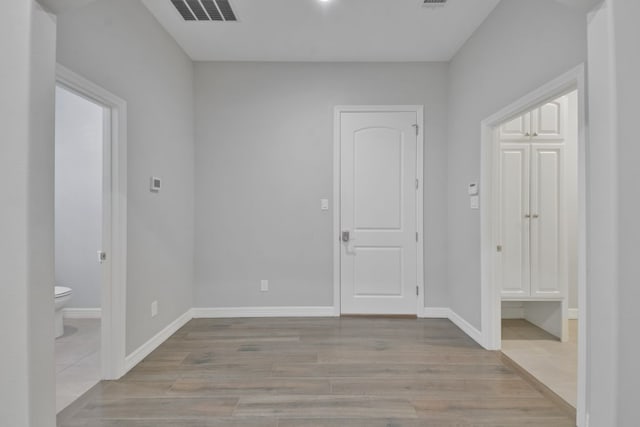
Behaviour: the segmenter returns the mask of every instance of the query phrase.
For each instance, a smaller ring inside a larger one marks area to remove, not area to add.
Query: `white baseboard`
[[[578,318],[579,309],[577,308],[569,308],[568,311],[568,319],[571,320],[577,320]]]
[[[451,309],[444,307],[426,307],[424,310],[425,318],[447,318],[471,338],[479,344],[482,345],[482,335],[480,331],[474,327]]]
[[[423,316],[419,317],[430,318],[444,318],[449,319],[451,311],[448,307],[425,307],[424,309]]]
[[[192,314],[193,318],[237,318],[270,317],[337,317],[333,306],[322,307],[310,306],[308,307],[233,307],[211,308],[192,308]]]
[[[479,344],[484,347],[483,343],[482,334],[481,332],[452,310],[450,310],[450,315],[449,319],[464,332],[475,341]]]
[[[192,315],[191,310],[189,310],[179,317],[129,355],[125,357],[125,373],[132,369],[134,367],[184,325],[192,319]]]
[[[70,319],[101,319],[101,308],[63,308],[63,318]]]

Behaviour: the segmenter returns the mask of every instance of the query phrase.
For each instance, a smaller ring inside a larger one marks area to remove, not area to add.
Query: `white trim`
[[[418,317],[425,318],[444,318],[448,319],[451,314],[451,309],[447,307],[424,307],[422,311],[422,316]]]
[[[341,313],[340,262],[341,247],[340,242],[341,224],[340,220],[341,206],[341,196],[340,185],[341,181],[340,138],[341,123],[340,116],[343,112],[415,112],[418,123],[418,129],[416,159],[416,173],[419,180],[419,190],[416,194],[416,204],[417,230],[420,241],[417,247],[417,282],[419,297],[417,298],[416,313],[417,317],[424,317],[425,304],[424,267],[424,243],[425,239],[423,227],[424,220],[423,207],[423,198],[425,185],[424,178],[424,106],[420,105],[339,105],[334,107],[334,131],[333,164],[333,263],[334,298],[333,315],[338,317]]]
[[[161,345],[165,341],[192,319],[191,309],[187,311],[150,339],[131,353],[125,357],[125,373],[132,369],[153,351]]]
[[[580,302],[580,317],[586,319],[586,242],[587,238],[586,211],[586,156],[588,140],[586,124],[586,98],[585,65],[580,65],[534,91],[482,121],[481,126],[481,189],[488,190],[482,195],[481,212],[481,321],[482,326],[481,343],[487,350],[499,350],[501,346],[500,307],[500,291],[493,286],[493,277],[495,266],[495,242],[493,234],[492,211],[494,202],[491,193],[493,187],[492,176],[494,128],[502,123],[542,104],[547,101],[577,89],[579,109],[578,162],[578,206],[579,214],[578,237],[578,291]],[[588,342],[585,322],[579,322],[578,373],[578,405],[577,409],[578,419],[581,425],[586,415],[587,354]]]
[[[101,327],[102,379],[117,379],[125,373],[126,294],[127,232],[127,103],[117,96],[57,63],[56,72],[56,83],[86,98],[97,102],[110,109],[111,127],[109,134],[111,144],[110,151],[111,167],[107,169],[110,179],[110,211],[108,215],[111,219],[109,235],[105,236],[103,249],[108,255],[107,264],[111,268],[105,268],[102,286],[102,318]]]
[[[483,337],[481,332],[452,310],[450,310],[449,320],[451,321],[466,334],[480,345],[482,346]]]
[[[465,320],[451,309],[447,307],[424,307],[424,318],[448,319],[449,320],[466,334],[480,345],[482,345],[482,333]]]
[[[227,307],[205,308],[192,308],[191,312],[193,318],[249,318],[272,317],[334,317],[338,316],[332,306],[310,306],[308,307]]]
[[[65,308],[62,310],[63,314],[63,318],[68,319],[101,319],[102,315],[102,309],[98,307],[99,308]]]
[[[568,319],[571,320],[577,320],[579,317],[579,309],[575,308],[569,308],[568,311]]]

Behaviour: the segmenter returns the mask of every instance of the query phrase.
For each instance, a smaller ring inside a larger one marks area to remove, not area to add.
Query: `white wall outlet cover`
[[[157,316],[158,312],[158,303],[157,301],[153,301],[151,304],[151,316],[153,317]]]
[[[159,192],[161,188],[161,178],[152,176],[150,179],[150,191],[153,192]]]

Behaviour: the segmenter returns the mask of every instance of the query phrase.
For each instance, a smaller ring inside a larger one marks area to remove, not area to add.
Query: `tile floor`
[[[56,368],[56,409],[58,413],[100,381],[100,319],[64,319],[65,331],[63,336],[56,339],[55,344]]]
[[[502,352],[552,390],[575,408],[577,403],[577,320],[569,320],[569,341],[563,344],[555,337],[523,319],[502,319]]]

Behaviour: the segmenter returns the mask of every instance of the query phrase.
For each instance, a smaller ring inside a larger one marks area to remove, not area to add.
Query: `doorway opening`
[[[569,410],[574,409],[580,426],[585,418],[586,379],[586,266],[586,174],[585,93],[584,66],[579,66],[533,92],[482,122],[482,172],[483,204],[481,213],[482,271],[482,320],[483,344],[487,349],[503,351],[503,355],[544,390]],[[551,362],[546,368],[534,373],[533,366],[538,363],[529,356],[546,352],[545,362]],[[544,382],[549,376],[547,371],[567,373],[564,383]]]
[[[56,358],[56,408],[59,412],[101,380],[100,347],[101,343],[100,324],[102,305],[101,299],[103,276],[102,260],[104,235],[108,235],[110,224],[106,223],[103,192],[109,194],[111,190],[104,173],[104,166],[108,162],[110,118],[110,109],[59,85],[56,88],[55,122],[55,286],[56,334],[55,348]]]
[[[59,324],[56,344],[57,408],[58,412],[102,379],[119,379],[125,372],[126,237],[127,182],[126,167],[126,102],[100,87],[62,66],[58,65],[56,71],[55,186],[56,311]]]
[[[423,106],[340,106],[335,108],[334,168],[334,304],[336,315],[398,315],[421,316],[424,310],[423,283],[423,223],[422,219],[423,157]]]
[[[578,193],[578,95],[576,90],[537,107],[497,127],[494,144],[494,181],[496,238],[500,247],[497,255],[495,283],[501,294],[502,353],[512,365],[524,370],[544,386],[575,414],[577,403],[577,350],[578,312],[577,259]]]

